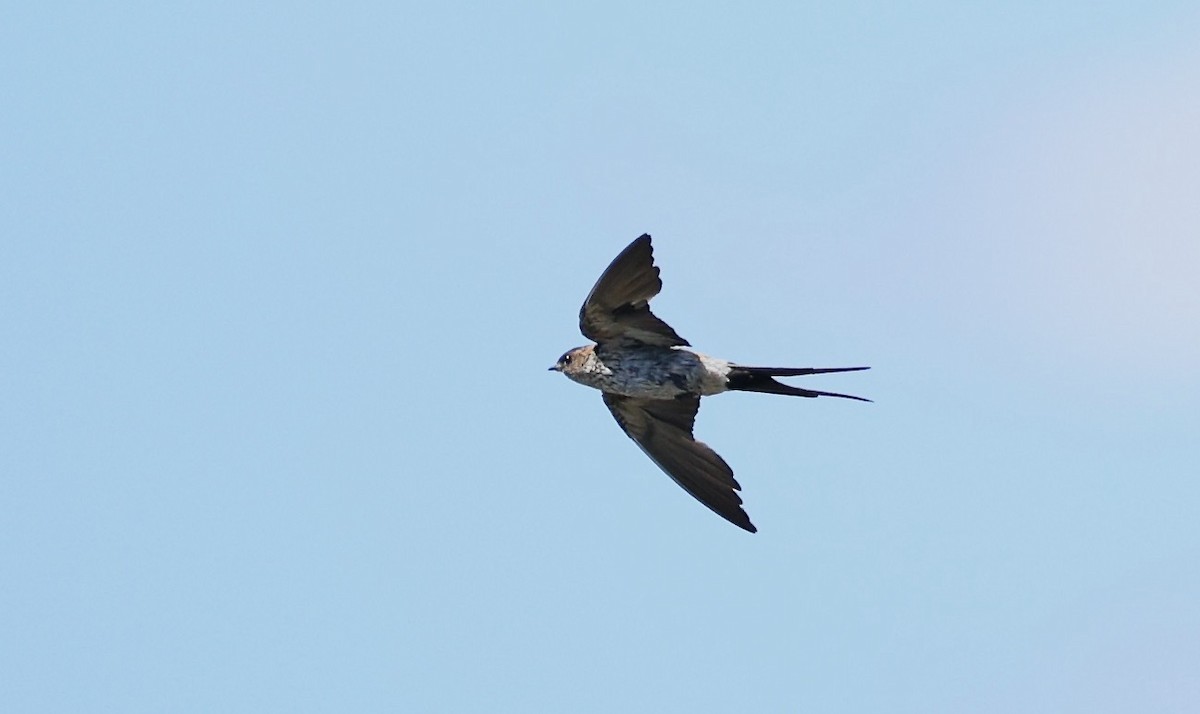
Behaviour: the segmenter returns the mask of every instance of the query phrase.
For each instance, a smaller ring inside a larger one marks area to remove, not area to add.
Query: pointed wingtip
[[[750,533],[757,533],[757,528],[751,521],[748,515],[743,508],[739,507],[734,510],[724,512],[713,510],[724,519],[741,529]]]

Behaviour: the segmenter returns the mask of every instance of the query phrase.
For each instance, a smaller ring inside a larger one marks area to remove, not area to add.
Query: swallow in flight
[[[650,235],[644,234],[627,246],[610,264],[589,293],[580,310],[580,328],[583,335],[596,343],[566,351],[550,370],[560,372],[573,381],[601,390],[604,402],[622,429],[666,474],[701,503],[735,525],[752,533],[757,530],[743,509],[739,485],[727,463],[707,445],[694,439],[693,428],[701,397],[729,391],[743,391],[806,397],[826,396],[866,401],[863,397],[800,388],[779,382],[773,378],[855,371],[869,368],[780,368],[750,367],[701,354],[649,309],[648,302],[661,291],[660,270],[654,265]]]

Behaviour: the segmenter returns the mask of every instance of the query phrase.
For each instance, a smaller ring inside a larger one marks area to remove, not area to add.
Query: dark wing
[[[603,399],[620,426],[659,467],[690,494],[721,517],[750,532],[757,531],[741,506],[742,501],[737,492],[740,488],[729,465],[708,446],[694,439],[692,433],[700,398],[694,395],[667,400],[633,398],[604,392]]]
[[[592,289],[580,310],[580,328],[584,336],[598,343],[609,341],[630,340],[660,346],[689,346],[688,342],[677,334],[671,327],[651,313],[647,302],[661,291],[662,285],[658,268],[654,266],[650,234],[643,234],[623,250],[606,269]]]

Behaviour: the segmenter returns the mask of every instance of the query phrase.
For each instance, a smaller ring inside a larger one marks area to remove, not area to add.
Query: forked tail
[[[838,393],[804,389],[782,383],[772,378],[779,376],[800,376],[866,370],[870,367],[836,368],[777,368],[747,367],[738,365],[732,367],[727,378],[727,389],[735,391],[744,391],[806,397],[826,396],[850,399],[867,402],[872,400],[856,396]]]

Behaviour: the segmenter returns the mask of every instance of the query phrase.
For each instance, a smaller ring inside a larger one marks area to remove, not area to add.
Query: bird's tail
[[[779,376],[800,376],[866,370],[870,367],[834,368],[780,368],[748,367],[736,365],[731,368],[727,378],[727,389],[735,391],[744,391],[806,397],[830,396],[868,402],[872,401],[861,397],[838,393],[804,389],[782,383],[772,378]]]

